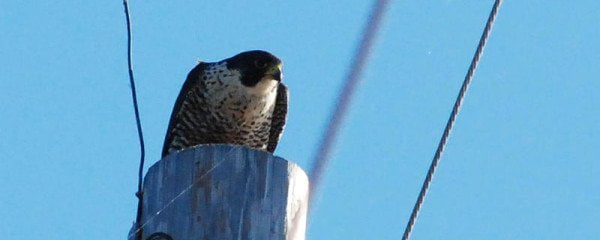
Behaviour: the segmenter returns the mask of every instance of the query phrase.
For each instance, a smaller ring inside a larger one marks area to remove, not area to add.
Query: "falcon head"
[[[243,52],[226,60],[228,69],[240,71],[240,80],[243,85],[247,87],[254,88],[256,87],[261,88],[265,86],[277,85],[282,80],[282,63],[280,59],[268,52],[260,50],[255,50],[251,51]]]

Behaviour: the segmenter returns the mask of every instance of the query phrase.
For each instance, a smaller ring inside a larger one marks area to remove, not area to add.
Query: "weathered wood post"
[[[305,240],[305,234],[308,198],[308,178],[301,168],[295,164],[265,152],[238,146],[222,145],[206,145],[169,155],[152,166],[144,178],[143,213],[142,221],[143,231],[143,239],[204,240],[254,239],[267,240]],[[129,240],[135,239],[135,223],[129,234]]]

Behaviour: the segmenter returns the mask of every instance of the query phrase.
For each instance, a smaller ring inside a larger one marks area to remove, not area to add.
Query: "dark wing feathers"
[[[274,110],[273,110],[271,126],[269,137],[269,141],[267,147],[267,151],[273,153],[275,150],[282,134],[286,120],[288,108],[288,93],[287,88],[284,84],[280,83],[278,87]]]
[[[174,136],[174,131],[178,121],[178,114],[181,112],[183,103],[186,99],[193,87],[203,86],[201,84],[197,84],[198,82],[202,82],[201,79],[204,74],[205,69],[207,64],[203,62],[199,62],[199,64],[191,70],[187,77],[187,78],[183,85],[173,108],[168,127],[163,147],[162,153],[162,157],[165,157],[168,153],[169,147],[173,144]]]

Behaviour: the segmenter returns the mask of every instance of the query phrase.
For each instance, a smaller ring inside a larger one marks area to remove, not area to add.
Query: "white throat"
[[[253,87],[245,87],[248,89],[246,90],[250,95],[261,96],[265,96],[276,92],[279,82],[271,78],[263,78]]]

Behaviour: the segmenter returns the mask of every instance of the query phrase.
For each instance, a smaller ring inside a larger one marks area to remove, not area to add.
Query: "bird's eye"
[[[267,63],[263,61],[259,60],[256,60],[254,63],[257,68],[265,68],[267,67]]]

